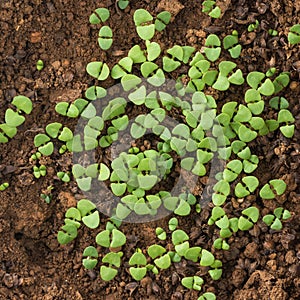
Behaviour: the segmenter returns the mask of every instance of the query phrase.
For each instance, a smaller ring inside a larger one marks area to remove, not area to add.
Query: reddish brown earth
[[[70,155],[45,159],[49,175],[37,181],[32,174],[32,163],[29,159],[34,150],[33,137],[50,122],[58,120],[66,122],[54,112],[55,103],[64,100],[71,101],[81,96],[92,81],[85,71],[86,64],[93,60],[105,60],[111,67],[133,45],[140,42],[135,30],[132,18],[135,8],[146,8],[154,15],[162,9],[170,9],[174,16],[172,24],[155,38],[165,49],[175,44],[194,46],[199,49],[208,33],[217,33],[223,37],[236,28],[240,34],[244,49],[237,65],[245,72],[256,70],[265,72],[272,65],[279,70],[291,72],[291,83],[283,93],[289,101],[291,110],[296,119],[296,131],[293,139],[286,139],[279,132],[260,138],[251,144],[251,148],[262,160],[257,175],[263,183],[275,177],[284,179],[289,184],[286,193],[275,201],[258,202],[264,215],[280,204],[294,213],[281,232],[272,232],[260,221],[249,233],[241,232],[229,240],[231,248],[228,252],[219,251],[214,254],[223,261],[223,277],[215,283],[207,277],[203,290],[216,292],[217,299],[295,300],[300,298],[300,246],[299,228],[300,194],[299,181],[300,161],[299,157],[300,145],[300,101],[300,46],[288,46],[287,39],[288,27],[300,22],[300,2],[289,0],[258,1],[238,0],[218,1],[225,14],[221,19],[213,20],[201,13],[201,1],[192,0],[170,1],[131,1],[130,7],[124,11],[116,11],[115,1],[35,0],[2,0],[0,19],[0,123],[15,94],[24,94],[31,98],[34,104],[34,110],[13,140],[1,146],[0,155],[0,182],[9,181],[10,187],[0,194],[0,299],[60,300],[127,299],[197,299],[198,294],[182,287],[180,281],[181,277],[202,273],[198,265],[183,261],[156,276],[150,275],[138,283],[132,280],[126,268],[122,268],[113,282],[103,282],[95,272],[84,270],[81,264],[81,253],[86,246],[92,243],[95,235],[86,230],[79,231],[79,239],[67,246],[59,246],[55,236],[63,222],[65,210],[75,204],[80,195],[75,183],[65,184],[52,177],[59,170],[69,170],[72,162]],[[202,214],[180,219],[181,228],[190,234],[192,243],[210,249],[215,236],[214,228],[206,226],[209,208],[205,208]],[[127,235],[128,242],[123,250],[126,258],[130,257],[133,247],[145,248],[156,241],[154,230],[156,226],[166,227],[166,219],[138,226],[128,224],[121,228]],[[88,23],[89,14],[99,6],[109,7],[112,16],[109,23],[114,32],[114,44],[108,52],[101,51],[96,42],[97,30]],[[243,208],[256,201],[256,197],[250,197],[240,204],[234,199],[225,207],[229,215],[238,215]],[[52,202],[48,205],[40,198],[39,194],[50,185],[54,186]],[[249,35],[246,27],[256,19],[260,20],[262,26],[258,32]],[[45,64],[45,69],[38,73],[35,66],[37,59],[42,59]],[[279,37],[272,38],[266,33],[269,28],[277,28]],[[226,97],[240,101],[236,94],[227,93]],[[107,87],[113,84],[113,80],[108,80]]]

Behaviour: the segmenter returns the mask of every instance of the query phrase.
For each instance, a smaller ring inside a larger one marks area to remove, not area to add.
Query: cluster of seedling
[[[46,166],[38,164],[41,157],[64,153],[68,151],[76,153],[94,151],[99,147],[108,148],[121,138],[128,128],[132,139],[138,140],[151,131],[157,138],[157,148],[144,150],[134,146],[120,153],[108,164],[101,161],[83,165],[78,163],[72,166],[72,172],[59,171],[56,176],[64,182],[68,182],[74,177],[81,191],[90,191],[94,183],[106,182],[112,193],[121,198],[105,228],[97,234],[94,246],[88,246],[83,253],[83,266],[88,269],[96,268],[101,257],[100,277],[104,280],[111,280],[117,275],[123,256],[120,248],[126,244],[126,237],[120,230],[121,223],[132,214],[139,215],[156,215],[160,207],[181,216],[188,216],[193,209],[200,214],[201,208],[197,198],[188,190],[176,196],[168,191],[150,192],[156,185],[174,170],[175,162],[174,157],[179,158],[180,167],[197,177],[206,175],[214,158],[227,162],[223,170],[216,174],[212,197],[213,207],[208,223],[219,231],[219,237],[213,242],[216,249],[228,250],[230,246],[227,239],[237,232],[250,230],[260,218],[259,209],[254,205],[242,210],[239,217],[228,217],[223,207],[233,194],[241,200],[255,193],[262,199],[273,199],[285,193],[286,185],[282,179],[273,179],[263,185],[252,173],[258,168],[259,157],[252,153],[249,144],[259,136],[265,135],[278,129],[287,139],[294,135],[294,118],[288,109],[289,103],[284,97],[278,95],[289,83],[289,73],[278,73],[274,67],[265,72],[252,71],[246,77],[233,61],[220,60],[222,51],[227,51],[233,60],[240,56],[242,50],[236,30],[221,40],[216,34],[209,34],[200,52],[193,47],[176,45],[169,49],[161,49],[159,43],[151,41],[156,31],[163,31],[171,19],[171,13],[164,11],[154,17],[144,9],[137,9],[133,17],[138,36],[145,41],[144,46],[134,45],[129,51],[127,56],[119,60],[111,70],[105,62],[96,61],[87,64],[87,71],[97,82],[106,80],[110,76],[120,82],[125,94],[111,99],[99,116],[95,100],[104,100],[109,96],[105,89],[95,84],[86,90],[84,99],[80,98],[71,103],[65,102],[58,103],[55,108],[58,113],[69,118],[81,118],[84,122],[82,134],[72,132],[70,128],[58,122],[47,124],[44,133],[37,134],[34,139],[36,151],[31,158],[36,161],[33,171],[36,178],[47,175]],[[178,220],[174,217],[169,220],[169,231],[159,227],[155,231],[159,240],[166,240],[171,233],[173,249],[169,250],[158,244],[151,245],[146,250],[136,249],[129,260],[129,272],[134,280],[141,280],[149,272],[156,274],[162,269],[166,269],[183,259],[190,260],[208,268],[208,274],[216,281],[222,276],[222,262],[216,259],[210,251],[189,244],[189,235],[178,227]],[[100,217],[95,204],[83,198],[77,205],[66,212],[65,222],[58,234],[59,244],[66,244],[74,240],[82,223],[93,230],[100,226]],[[112,30],[103,24],[111,17],[107,8],[98,8],[90,17],[91,24],[101,24],[98,41],[101,49],[106,50],[111,47],[113,40]],[[15,133],[4,126],[17,127],[24,121],[21,112],[30,113],[28,100],[21,103],[14,99],[13,103],[18,111],[9,110],[8,124],[1,124],[0,141],[5,142]],[[205,93],[207,87],[220,92],[228,90],[231,85],[248,85],[240,105],[237,101],[228,101],[217,111],[218,106],[213,96]],[[283,221],[290,217],[290,213],[282,208],[276,208],[273,213],[262,217],[263,222],[275,230],[281,229]],[[203,277],[195,276],[182,278],[182,286],[199,291],[204,282]],[[176,70],[182,73],[174,85],[175,95],[167,91],[162,91],[170,73]],[[219,17],[221,13],[214,1],[203,1],[203,11],[213,17]],[[145,108],[149,113],[137,115],[131,121],[126,113],[128,103]],[[174,109],[181,114],[181,123],[177,123],[170,129],[165,122]],[[288,38],[291,45],[299,42],[299,25],[291,27]],[[275,119],[265,120],[263,113],[267,106],[275,111]],[[200,296],[198,300],[215,299],[215,294],[207,292]],[[123,8],[128,5],[128,1],[118,1],[119,8]],[[133,73],[133,69],[138,69],[143,79]],[[50,202],[47,194],[43,194],[45,201]],[[7,185],[1,184],[0,189],[5,189]],[[187,73],[181,72],[183,66]],[[255,30],[256,22],[251,28]]]

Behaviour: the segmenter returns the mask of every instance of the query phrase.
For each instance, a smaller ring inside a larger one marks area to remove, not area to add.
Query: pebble
[[[30,39],[31,43],[37,43],[41,42],[42,35],[41,32],[33,32],[31,35]]]
[[[55,70],[58,70],[59,69],[61,65],[60,61],[55,61],[51,64]]]

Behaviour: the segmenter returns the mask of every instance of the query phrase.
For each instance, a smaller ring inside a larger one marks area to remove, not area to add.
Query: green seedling
[[[147,11],[143,9],[137,9],[135,12],[133,17],[137,32],[141,39],[145,40],[149,40],[154,36],[155,30],[155,25],[151,22],[153,22],[153,18],[151,14]]]
[[[99,213],[96,209],[96,208],[95,204],[90,201],[86,199],[81,199],[77,204],[77,208],[79,211],[81,215],[82,221],[88,228],[94,229],[98,227],[100,223],[100,220]]]
[[[274,210],[274,215],[269,214],[264,216],[263,218],[263,222],[267,225],[270,226],[271,229],[276,230],[281,230],[282,228],[282,224],[281,219],[284,220],[290,219],[291,215],[289,211],[282,208],[283,207],[279,207]]]
[[[243,162],[243,168],[245,173],[249,174],[255,171],[258,166],[259,160],[259,158],[255,155],[251,155],[249,159],[244,159]]]
[[[85,268],[89,270],[95,268],[98,262],[98,252],[96,248],[92,246],[89,246],[85,248],[83,254],[82,253],[83,258],[82,263]]]
[[[265,74],[261,72],[253,71],[248,74],[246,79],[249,86],[254,89],[258,89],[256,90],[261,94],[265,96],[270,96],[275,93],[275,87],[272,81],[268,78],[263,81],[266,75]]]
[[[248,208],[243,210],[242,213],[245,216],[241,216],[238,221],[238,228],[243,231],[251,229],[253,227],[254,223],[256,223],[259,217],[259,210],[255,207],[250,207]]]
[[[204,281],[201,277],[197,276],[192,276],[194,277],[184,277],[181,281],[182,285],[187,288],[192,289],[199,291],[200,291],[204,282]]]
[[[159,245],[151,245],[148,249],[147,251],[149,256],[153,259],[156,266],[161,269],[166,269],[170,267],[171,263],[171,259],[168,253],[165,254],[166,250],[165,248]]]
[[[250,24],[247,29],[248,29],[248,32],[252,32],[258,29],[259,25],[259,21],[257,20],[256,19],[255,23]]]
[[[278,31],[274,29],[269,29],[268,32],[268,34],[274,37],[278,35]]]
[[[239,44],[238,43],[238,37],[235,31],[231,35],[227,35],[223,40],[223,46],[225,50],[228,50],[232,58],[238,58],[240,55],[242,48],[243,47]]]
[[[108,9],[104,8],[97,8],[94,13],[91,14],[89,20],[91,24],[98,24],[103,23],[109,19],[110,15],[110,13]]]
[[[214,293],[210,292],[207,292],[205,293],[198,298],[197,300],[216,300],[216,297]]]
[[[221,9],[217,6],[215,6],[216,1],[203,1],[202,4],[202,12],[203,12],[209,15],[210,17],[215,18],[219,18],[221,15]]]
[[[77,227],[73,224],[64,224],[66,225],[62,226],[60,231],[58,232],[57,237],[59,244],[63,245],[67,244],[72,241],[77,237]]]
[[[108,78],[109,74],[109,68],[106,63],[98,62],[89,62],[86,68],[88,74],[93,77],[99,80],[105,80]]]
[[[288,138],[291,138],[294,134],[295,125],[293,124],[291,124],[295,122],[295,120],[293,116],[289,110],[285,109],[281,109],[278,114],[278,123],[280,124],[284,123],[285,124],[280,126],[280,130],[283,135]]]
[[[217,238],[214,242],[213,246],[215,246],[213,247],[220,250],[221,249],[226,251],[230,249],[230,247],[226,241],[227,240],[225,240],[222,238]]]
[[[102,265],[100,268],[100,275],[103,281],[109,281],[111,280],[117,275],[118,271],[116,268],[119,268],[121,264],[121,258],[123,255],[122,251],[117,253],[111,252],[107,254],[102,258],[102,263],[107,263],[108,265],[109,266]]]
[[[157,236],[160,240],[166,240],[167,234],[166,236],[166,231],[162,228],[161,227],[157,227],[155,231]]]
[[[237,160],[233,160],[228,163],[227,162],[226,168],[223,172],[223,179],[228,182],[231,182],[235,180],[243,170],[243,165],[241,161],[236,159]]]
[[[128,6],[130,1],[128,0],[118,0],[117,3],[118,3],[118,7],[123,10],[125,10]]]
[[[64,102],[60,102],[56,104],[55,108],[56,112],[64,116],[70,117],[71,118],[75,118],[79,116],[80,112],[76,105],[72,103]]]
[[[300,43],[300,24],[296,24],[292,26],[289,30],[288,36],[288,40],[291,45],[294,45]]]
[[[39,71],[43,70],[44,66],[44,64],[43,60],[38,60],[36,64],[36,69]]]
[[[163,31],[169,23],[171,19],[171,13],[167,11],[162,11],[156,16],[155,25],[155,29],[158,31]]]
[[[69,174],[65,172],[61,172],[63,171],[59,172],[58,171],[57,176],[61,181],[66,182],[70,182],[71,179],[70,178]]]
[[[269,102],[269,104],[273,109],[278,110],[287,109],[289,105],[289,103],[286,98],[285,98],[281,96],[278,96],[271,98]]]
[[[235,190],[235,194],[238,198],[242,198],[247,196],[254,192],[258,186],[259,184],[259,182],[257,178],[253,176],[247,176],[243,178],[242,179],[242,183],[240,182],[236,185]]]
[[[122,232],[117,229],[112,229],[111,231],[109,230],[105,230],[100,232],[96,237],[96,243],[101,246],[103,247],[110,248],[118,248],[123,246],[126,242],[126,237]]]
[[[212,269],[208,271],[209,274],[212,279],[215,280],[215,281],[220,279],[222,275],[222,271],[221,266],[222,268],[222,262],[219,260],[215,260],[213,264],[210,266]]]
[[[177,228],[178,224],[178,219],[174,217],[170,219],[168,223],[169,230],[172,231],[173,231]]]
[[[201,254],[202,248],[200,247],[192,247],[188,249],[187,249],[184,254],[185,259],[190,260],[194,262],[197,262],[201,256]]]
[[[39,166],[34,166],[33,169],[33,173],[34,177],[38,179],[39,178],[42,176],[42,177],[46,176],[47,172],[47,170],[46,166],[42,165],[41,166],[37,167]]]
[[[260,197],[263,199],[274,199],[276,194],[277,195],[279,196],[281,195],[285,192],[286,188],[286,184],[283,180],[275,179],[274,180],[270,180],[269,183],[265,184],[260,191]]]
[[[51,194],[47,194],[44,193],[40,194],[40,196],[47,204],[51,204],[50,203],[52,199],[52,195]]]
[[[102,50],[107,50],[112,46],[113,40],[113,38],[112,40],[113,34],[111,28],[108,26],[102,26],[99,31],[99,35],[98,42],[99,45]],[[105,80],[107,77],[104,79],[99,79],[101,80]],[[108,67],[107,69],[104,71],[107,71]],[[108,74],[107,75],[108,77]]]
[[[207,38],[205,44],[204,52],[206,56],[209,60],[213,62],[217,60],[219,58],[221,51],[221,42],[218,36],[214,34],[210,34]]]
[[[216,206],[220,206],[224,204],[230,192],[230,186],[228,182],[224,180],[219,180],[214,186],[213,188],[214,192],[212,196],[213,204]]]
[[[189,237],[183,230],[178,229],[172,232],[172,242],[175,247],[175,249],[176,253],[180,256],[184,256],[185,252],[189,249],[189,241],[188,243]]]
[[[9,187],[9,183],[7,182],[5,182],[1,184],[0,187],[0,191],[4,191],[5,190]]]
[[[288,72],[284,72],[280,74],[274,79],[273,84],[275,89],[274,94],[276,94],[278,93],[288,86],[290,81],[290,77]]]
[[[129,271],[133,279],[134,279],[137,281],[139,281],[146,276],[147,270],[146,266],[147,262],[146,258],[144,254],[140,252],[142,250],[138,250],[140,251],[134,253],[131,257],[129,261],[129,265],[131,266],[129,269]]]

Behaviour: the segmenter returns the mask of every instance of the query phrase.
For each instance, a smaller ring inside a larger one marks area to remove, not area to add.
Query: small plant
[[[92,246],[87,246],[89,247],[86,247],[82,255],[83,257],[82,263],[85,268],[88,269],[94,269],[98,262],[98,252],[96,248]]]
[[[165,254],[166,250],[165,248],[159,245],[151,245],[148,249],[147,251],[149,256],[153,259],[156,266],[161,269],[166,269],[170,267],[171,263],[171,259],[168,253]]]
[[[97,8],[94,13],[92,13],[89,19],[89,20],[91,24],[98,24],[103,23],[109,19],[110,15],[110,13],[108,9],[104,8]]]
[[[256,30],[257,28],[258,30],[259,25],[259,21],[257,20],[256,19],[255,23],[251,23],[248,27],[248,32],[252,32]]]
[[[269,214],[264,216],[263,218],[263,222],[269,226],[270,226],[271,229],[276,230],[281,230],[282,228],[282,224],[281,220],[286,220],[290,218],[291,217],[291,213],[287,210],[282,208],[283,207],[279,207],[274,210],[274,215]]]
[[[117,268],[119,268],[121,264],[121,258],[123,255],[122,251],[117,253],[111,252],[107,254],[102,258],[102,263],[104,263],[108,264],[108,266],[102,265],[100,268],[100,274],[101,278],[105,281],[109,281],[113,279],[116,276],[118,272]]]
[[[129,265],[131,266],[129,269],[129,271],[133,279],[139,281],[146,276],[147,270],[146,266],[147,262],[145,255],[138,250],[138,251],[134,253],[131,257],[129,261]]]
[[[198,298],[197,300],[216,300],[216,298],[215,294],[210,292],[207,292],[205,293]]]
[[[105,230],[99,233],[96,237],[96,243],[101,246],[109,248],[118,248],[122,246],[126,243],[126,238],[125,236],[122,232],[117,229],[112,229],[111,231],[109,230]]]
[[[9,183],[7,182],[5,182],[1,184],[0,187],[0,191],[4,191],[5,190],[9,187]]]
[[[102,26],[99,31],[99,35],[98,42],[99,45],[102,50],[108,50],[111,46],[113,42],[113,38],[112,40],[113,34],[111,28],[108,26]],[[100,79],[103,80],[105,79]]]
[[[296,24],[292,26],[289,30],[288,36],[288,40],[291,45],[294,45],[300,43],[300,24]]]
[[[260,191],[260,197],[264,199],[274,199],[276,194],[278,195],[282,195],[285,192],[286,188],[286,184],[283,180],[275,179],[274,180],[270,180],[269,183],[265,184]]]
[[[254,224],[255,223],[256,223],[259,217],[259,212],[258,208],[254,207],[250,207],[248,208],[243,210],[242,212],[243,216],[240,217],[238,221],[238,228],[241,230],[248,230],[252,228]]]
[[[214,34],[210,34],[207,38],[205,44],[204,52],[206,56],[209,60],[213,62],[217,60],[219,58],[221,51],[221,42],[218,36]]]
[[[61,172],[63,171],[57,173],[57,177],[64,182],[70,182],[71,179],[70,178],[69,174],[65,172]]]
[[[38,60],[36,64],[36,69],[39,71],[43,70],[44,66],[44,62],[42,60]]]
[[[227,35],[223,40],[223,45],[224,49],[228,50],[232,58],[238,58],[240,55],[242,48],[243,47],[239,44],[238,43],[238,36],[236,31],[233,31],[231,35]]]
[[[33,173],[34,177],[38,179],[39,178],[42,176],[44,176],[42,177],[46,176],[47,172],[47,169],[45,165],[40,165],[42,166],[37,167],[39,166],[34,166],[33,169]]]
[[[221,14],[221,9],[217,6],[215,6],[216,1],[203,1],[202,4],[202,12],[203,12],[209,15],[210,17],[215,18],[219,18]]]
[[[134,14],[134,24],[135,22],[137,32],[141,39],[145,40],[149,40],[154,36],[155,30],[155,25],[149,23],[153,21],[153,18],[151,14],[147,11],[143,9],[137,9]]]

